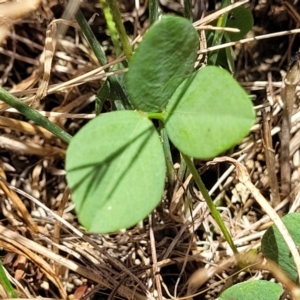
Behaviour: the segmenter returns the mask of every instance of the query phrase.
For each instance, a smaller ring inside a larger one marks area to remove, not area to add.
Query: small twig
[[[217,31],[216,30],[228,32],[238,33],[241,31],[237,28],[227,27],[221,27],[209,25],[201,25],[194,28],[197,30],[213,30]]]
[[[66,188],[63,194],[63,196],[60,202],[57,214],[58,215],[61,217],[63,216],[63,213],[66,207],[67,201],[69,200],[70,192],[68,188]],[[54,243],[59,244],[60,238],[61,223],[57,220],[55,220],[53,234],[53,239]],[[57,263],[55,266],[54,264],[54,269],[57,276],[61,275],[60,274],[60,267]],[[54,245],[52,249],[54,253],[59,254],[59,248]]]
[[[238,41],[225,43],[220,45],[209,47],[205,49],[200,49],[198,52],[198,54],[205,53],[233,46],[247,43],[260,40],[277,37],[287,35],[296,34],[300,33],[300,29],[294,29],[292,30],[282,31],[280,32],[262,35],[254,37],[242,39]]]
[[[249,2],[249,0],[243,0],[241,1],[237,1],[237,2],[223,8],[218,10],[215,12],[193,23],[194,26],[197,26],[211,23],[214,20],[220,17],[224,14],[227,13],[232,10]]]
[[[286,9],[289,14],[294,20],[299,26],[300,24],[300,16],[299,14],[296,10],[292,4],[287,1],[282,1],[281,3]]]
[[[151,250],[152,260],[153,266],[152,266],[154,278],[155,278],[155,284],[158,296],[158,298],[156,299],[163,300],[162,291],[160,279],[160,269],[157,265],[157,257],[156,250],[154,233],[153,226],[153,220],[154,218],[152,213],[149,217],[149,226],[150,224],[149,231],[150,240]]]
[[[34,66],[38,66],[39,64],[38,60],[37,59],[33,59],[29,57],[23,55],[17,54],[19,53],[14,53],[14,51],[11,51],[2,47],[0,47],[0,54],[6,55],[7,56],[12,57],[16,60],[22,61],[28,63],[26,64],[30,64]],[[0,38],[1,40],[1,35]]]
[[[262,137],[264,149],[266,165],[267,167],[269,178],[269,182],[271,191],[272,199],[272,206],[275,207],[280,204],[280,200],[278,182],[276,174],[275,165],[276,160],[275,159],[275,154],[272,143],[271,130],[271,124],[272,126],[271,117],[271,113],[269,112],[265,112],[265,110],[262,110]]]
[[[284,199],[289,193],[291,189],[291,175],[290,154],[289,148],[290,140],[290,125],[289,116],[288,112],[286,108],[284,108],[282,116],[281,131],[280,138],[281,142],[280,151],[280,163],[281,167],[280,171],[281,179],[281,194]]]
[[[291,176],[290,153],[289,149],[290,141],[291,117],[292,114],[294,101],[296,92],[296,88],[300,80],[300,66],[299,59],[298,54],[288,71],[286,76],[283,81],[284,83],[284,87],[282,90],[282,97],[284,104],[282,118],[281,133],[280,137],[281,141],[281,151],[280,155],[281,165],[281,192],[283,197],[285,197],[290,193],[291,187]]]

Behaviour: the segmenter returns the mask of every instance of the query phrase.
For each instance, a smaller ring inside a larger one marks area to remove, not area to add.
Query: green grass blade
[[[173,164],[172,154],[171,151],[170,144],[166,129],[165,128],[162,122],[160,122],[159,132],[162,140],[162,144],[165,157],[166,161],[167,173],[168,183],[171,189],[172,191],[175,183],[175,174]]]
[[[101,65],[104,65],[108,63],[106,56],[101,47],[93,32],[90,27],[82,13],[80,9],[76,14],[76,20],[78,23],[90,46],[98,60]],[[121,86],[121,85],[116,77],[117,76],[111,75],[113,76],[109,76],[107,80],[108,80],[111,86],[117,94],[119,97],[122,103],[125,108],[130,109],[131,107],[128,101],[126,94]],[[99,109],[101,105],[96,100],[96,115],[98,111],[99,113]],[[103,100],[102,98],[101,101]]]
[[[157,21],[158,19],[158,0],[149,0],[149,17],[150,23],[151,25]]]
[[[223,35],[223,31],[217,30],[214,35],[213,40],[212,46],[220,45],[222,41]],[[208,65],[215,65],[217,61],[219,51],[217,50],[213,52],[212,52],[208,60]],[[225,27],[228,18],[228,14],[226,13],[219,18],[216,26],[219,27]],[[223,0],[222,3],[221,8],[223,8],[230,5],[231,4],[230,0]]]
[[[7,294],[9,298],[18,298],[18,296],[11,284],[5,272],[1,260],[0,262],[0,283],[4,289]]]
[[[75,16],[76,20],[79,25],[89,44],[94,53],[101,65],[106,65],[108,62],[106,58],[106,56],[94,34],[84,16],[80,9],[79,9],[76,14]]]
[[[25,116],[29,119],[33,121],[37,124],[43,127],[68,144],[69,144],[70,140],[71,140],[72,136],[70,135],[61,128],[47,119],[47,118],[43,116],[37,111],[26,104],[20,101],[15,97],[1,87],[0,88],[0,99],[10,106],[16,109]]]
[[[184,17],[189,20],[192,21],[193,19],[192,3],[192,1],[190,0],[184,0]]]

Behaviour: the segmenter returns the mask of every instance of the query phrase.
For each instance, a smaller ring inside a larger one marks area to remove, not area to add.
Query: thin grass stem
[[[115,24],[115,27],[118,33],[121,44],[122,44],[123,50],[128,61],[131,59],[132,55],[132,49],[128,39],[128,37],[125,30],[120,12],[117,5],[117,1],[115,0],[106,0],[106,2],[109,8],[112,15],[112,18]]]
[[[118,33],[116,29],[115,23],[109,7],[106,0],[100,0],[103,10],[104,15],[111,40],[114,46],[114,50],[117,56],[119,56],[122,52],[122,48],[121,50],[120,43]]]
[[[148,4],[149,11],[149,15],[150,25],[154,24],[158,19],[158,8],[159,8],[158,4],[158,0],[149,0],[149,6]]]
[[[165,128],[162,122],[160,122],[161,127],[159,129],[160,134],[162,141],[162,145],[166,161],[167,171],[168,184],[170,188],[170,189],[172,192],[174,187],[175,181],[175,174],[173,164],[172,154],[171,151],[170,144],[166,129]]]
[[[234,254],[238,254],[238,251],[234,244],[230,234],[220,215],[220,214],[216,208],[207,190],[190,157],[182,153],[182,156],[185,161],[188,168],[192,175],[194,180],[203,196],[214,218],[223,234],[226,240],[234,253]]]
[[[33,121],[37,124],[43,127],[51,132],[62,140],[68,144],[70,143],[72,136],[70,135],[61,128],[47,119],[47,118],[43,116],[37,111],[26,104],[19,100],[1,87],[0,88],[0,99],[10,106],[16,109],[25,116],[29,119]]]
[[[7,294],[9,298],[18,298],[18,296],[15,290],[12,286],[4,270],[1,260],[0,261],[0,283],[4,289]]]
[[[189,20],[192,21],[193,19],[192,3],[192,1],[190,0],[184,0],[184,17]]]
[[[80,9],[76,14],[76,20],[78,23],[90,46],[98,60],[101,65],[105,65],[108,63],[106,57],[106,56],[94,34],[85,18]],[[127,109],[132,109],[128,101],[126,94],[123,89],[115,75],[110,75],[107,80],[119,97],[123,105]],[[96,98],[96,115],[98,115],[105,99]],[[107,72],[110,72],[111,69],[107,69]]]
[[[221,44],[224,32],[222,31],[216,31],[214,34],[212,45],[212,46],[216,46]],[[211,53],[208,59],[208,64],[211,65],[216,65],[217,60],[219,51],[218,50]],[[220,17],[219,18],[217,22],[217,27],[225,27],[227,22],[228,14],[227,12],[226,14],[224,14]],[[223,0],[222,3],[221,8],[224,8],[230,5],[231,4],[230,0]]]
[[[106,56],[99,43],[90,27],[83,14],[81,10],[79,9],[76,14],[75,17],[77,22],[80,27],[90,46],[101,65],[105,65],[108,63],[106,57]]]

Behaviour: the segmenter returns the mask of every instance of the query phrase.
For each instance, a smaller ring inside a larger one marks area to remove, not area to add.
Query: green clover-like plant
[[[268,300],[279,300],[283,292],[283,287],[276,283],[263,280],[253,280],[250,281],[239,283],[227,289],[220,295],[219,300],[237,300],[241,299],[246,300],[254,300],[252,299],[262,300],[266,299],[266,294]]]
[[[235,80],[224,70],[217,67],[206,67],[194,72],[194,64],[197,56],[198,44],[198,34],[189,21],[180,17],[165,16],[149,29],[129,63],[129,70],[126,76],[126,84],[130,102],[135,111],[119,111],[102,114],[91,121],[78,132],[72,140],[67,151],[66,166],[68,183],[72,192],[72,196],[80,222],[90,231],[104,233],[116,231],[136,224],[150,213],[160,201],[164,190],[166,163],[160,137],[151,119],[159,119],[165,128],[172,143],[184,154],[192,157],[208,159],[217,155],[238,143],[248,132],[254,121],[254,112],[248,96]]]

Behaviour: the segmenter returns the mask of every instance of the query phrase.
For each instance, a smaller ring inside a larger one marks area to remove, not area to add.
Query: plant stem
[[[96,93],[95,102],[95,115],[97,116],[101,113],[103,105],[105,101],[105,99],[98,96],[98,95],[101,90],[101,88],[97,94]]]
[[[19,100],[1,87],[0,88],[0,99],[10,106],[16,109],[25,116],[29,119],[33,121],[37,124],[43,127],[51,132],[62,140],[68,144],[70,143],[72,136],[70,135],[61,128],[47,119],[47,118],[43,116],[37,111]]]
[[[0,283],[4,289],[7,294],[9,298],[18,298],[18,296],[16,292],[12,286],[5,272],[1,260],[0,263]]]
[[[164,113],[159,112],[159,113],[152,112],[149,112],[145,113],[148,118],[151,119],[157,119],[163,122],[165,122],[164,117]]]
[[[75,16],[76,20],[80,27],[90,46],[101,65],[104,65],[108,63],[106,57],[106,56],[101,47],[99,43],[89,25],[80,9],[79,9],[76,14]]]
[[[122,48],[121,50],[120,43],[118,33],[109,7],[107,3],[107,0],[100,0],[103,10],[104,15],[109,33],[114,47],[114,50],[117,56],[119,56],[122,52]]]
[[[169,140],[166,129],[165,130],[164,125],[161,121],[160,124],[159,130],[162,141],[162,144],[166,161],[167,170],[168,186],[169,186],[171,191],[173,191],[174,186],[175,182],[175,174],[173,166],[173,161],[170,146]]]
[[[185,161],[189,170],[193,176],[194,180],[203,196],[213,216],[216,221],[226,240],[234,253],[234,254],[238,254],[238,252],[228,231],[220,215],[213,202],[213,201],[209,195],[207,190],[192,161],[191,158],[182,153],[181,154]]]
[[[192,5],[192,1],[190,0],[184,0],[184,17],[189,20],[192,21],[193,19]]]
[[[223,36],[223,31],[218,30],[216,31],[215,31],[213,40],[212,45],[212,46],[216,46],[221,44]],[[212,52],[208,60],[208,64],[211,65],[215,65],[218,57],[219,50],[217,50]],[[227,22],[228,14],[229,13],[226,13],[219,18],[217,22],[217,27],[225,27]],[[230,5],[231,4],[230,0],[223,0],[222,3],[221,8],[225,8],[225,7]]]
[[[101,65],[105,65],[108,63],[106,57],[106,56],[101,47],[93,32],[90,27],[82,13],[80,9],[76,14],[76,20],[78,23],[90,46],[98,60]],[[110,75],[112,76],[109,76],[107,80],[108,80],[111,86],[118,95],[123,104],[123,106],[127,109],[131,109],[131,107],[128,101],[127,97],[116,76],[114,75]],[[103,104],[104,100],[99,98],[95,101],[97,101],[96,106],[96,115],[98,111],[99,113],[99,109]],[[106,5],[105,1],[104,4]],[[110,71],[110,68],[109,70],[106,71]]]
[[[281,168],[280,172],[281,176],[281,195],[282,199],[286,197],[290,194],[291,188],[291,175],[290,152],[290,146],[291,132],[290,134],[291,126],[291,118],[295,99],[296,91],[297,86],[300,80],[300,62],[298,56],[297,59],[289,68],[285,79],[284,80],[284,87],[282,91],[282,98],[284,102],[282,117],[281,132],[280,137],[281,141],[280,156]]]
[[[117,1],[115,0],[107,0],[106,2],[109,8],[112,15],[113,21],[115,22],[115,26],[119,36],[125,55],[128,61],[131,59],[132,55],[132,50],[126,33],[122,20],[120,12],[117,5]]]
[[[150,25],[154,24],[158,19],[158,0],[149,0],[149,15]]]

